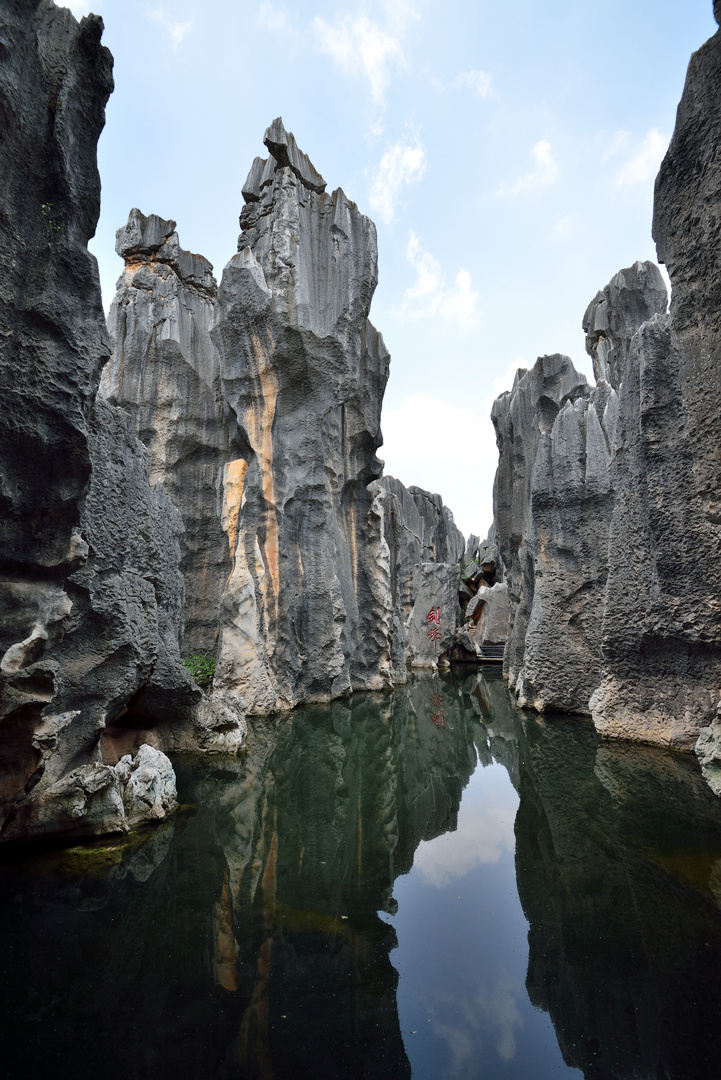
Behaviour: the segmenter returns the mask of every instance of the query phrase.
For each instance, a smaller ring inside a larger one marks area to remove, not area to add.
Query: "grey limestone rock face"
[[[497,582],[493,587],[481,586],[475,596],[469,603],[466,610],[466,617],[472,625],[474,642],[478,646],[496,644],[503,644],[507,641],[509,629],[509,611],[508,588],[506,582]]]
[[[213,692],[194,713],[192,739],[205,748],[239,738],[240,728],[227,725],[228,712],[268,713],[307,701],[329,701],[357,689],[378,690],[406,680],[407,665],[432,666],[451,645],[458,615],[458,575],[465,542],[439,497],[382,476],[380,416],[390,357],[368,314],[378,275],[375,227],[339,189],[327,195],[325,182],[278,118],[264,134],[269,157],[255,159],[245,185],[238,252],[228,263],[217,291],[208,262],[181,250],[173,222],[134,210],[116,238],[126,265],[110,315],[113,355],[103,374],[101,393],[128,413],[133,431],[148,449],[151,482],[161,483],[184,523],[179,539],[186,592],[184,652],[218,649]],[[177,747],[185,747],[191,729],[174,727]],[[156,745],[161,734],[144,729],[141,736]]]
[[[5,840],[25,840],[41,836],[105,835],[128,832],[142,825],[162,820],[177,807],[176,777],[170,761],[166,755],[148,745],[141,745],[135,757],[126,754],[116,766],[94,762],[75,769],[49,787],[34,793],[19,806],[5,830]]]
[[[660,260],[667,265],[672,284],[670,315],[652,318],[633,340],[621,388],[613,479],[617,502],[610,535],[610,570],[603,633],[604,677],[591,702],[594,720],[602,734],[692,749],[702,728],[713,722],[721,683],[721,569],[719,554],[721,518],[721,461],[718,454],[721,408],[721,273],[717,255],[721,239],[721,35],[718,31],[691,59],[672,141],[656,182],[653,232]]]
[[[492,413],[499,450],[499,463],[494,486],[494,520],[509,595],[510,615],[504,670],[521,704],[541,710],[587,710],[589,696],[599,681],[601,657],[599,632],[607,568],[605,543],[612,506],[612,493],[608,473],[617,400],[615,391],[605,382],[592,389],[566,356],[542,356],[532,370],[518,372],[513,390],[496,400]]]
[[[216,688],[245,698],[250,713],[265,713],[306,701],[328,701],[358,689],[379,690],[405,678],[406,662],[429,662],[428,646],[441,653],[440,641],[428,638],[426,620],[433,608],[441,607],[441,631],[455,627],[457,568],[440,568],[450,544],[459,546],[458,535],[440,501],[422,493],[389,492],[376,451],[381,444],[380,415],[390,356],[367,316],[377,280],[376,228],[339,189],[328,195],[322,178],[277,119],[264,135],[270,158],[256,160],[245,185],[238,253],[226,266],[218,293],[212,337],[217,351],[223,399],[232,418],[237,456],[224,467],[222,515],[232,554],[232,569],[221,602]],[[415,553],[423,557],[412,573],[393,545],[408,534],[395,534],[386,509],[390,498],[403,500],[419,532]]]
[[[695,747],[695,751],[700,763],[703,776],[716,795],[721,796],[721,702],[718,702],[716,710],[716,715],[711,724],[701,729]]]
[[[640,326],[655,315],[666,312],[668,300],[666,287],[657,266],[651,262],[636,262],[633,267],[618,272],[604,289],[599,292],[589,306],[583,318],[583,329],[586,335],[586,349],[593,362],[594,375],[597,382],[604,381],[618,391],[622,379],[632,340]]]
[[[180,521],[161,489],[150,490],[146,452],[130,431],[126,414],[96,399],[101,370],[110,353],[95,261],[86,250],[100,211],[96,147],[112,82],[111,54],[100,44],[102,21],[93,15],[78,23],[68,10],[42,0],[3,6],[1,23],[0,112],[2,120],[4,177],[0,200],[0,379],[4,406],[0,420],[0,693],[0,826],[3,839],[22,835],[29,799],[39,801],[58,784],[87,789],[85,771],[102,771],[101,733],[128,708],[151,704],[157,717],[188,714],[200,697],[179,661],[177,635],[184,604],[183,582],[176,563]],[[61,803],[48,798],[41,816],[46,831],[64,831],[52,816]],[[97,830],[81,808],[72,830]]]
[[[108,401],[123,408],[130,417],[133,431],[148,449],[151,484],[161,483],[182,517],[181,568],[186,584],[185,628],[182,644],[184,654],[216,650],[220,598],[231,569],[231,555],[222,520],[224,466],[234,457],[231,432],[220,393],[219,363],[210,337],[217,287],[209,261],[181,249],[174,222],[132,209],[126,226],[117,231],[116,251],[126,262],[107,321],[114,346],[111,359],[103,371],[100,392]]]
[[[382,506],[384,535],[389,554],[390,594],[389,602],[393,615],[391,638],[391,653],[396,682],[404,682],[406,667],[432,667],[451,649],[458,619],[458,590],[461,561],[465,545],[464,538],[455,525],[452,514],[439,496],[414,486],[408,488],[392,477],[384,476],[369,487],[377,493]]]
[[[494,492],[495,525],[509,589],[511,617],[504,667],[521,704],[541,710],[589,711],[589,700],[602,679],[604,660],[601,629],[608,601],[609,539],[617,491],[615,476],[617,448],[630,436],[619,418],[619,397],[626,395],[640,330],[651,319],[665,319],[667,291],[656,264],[639,262],[619,272],[588,306],[583,323],[598,382],[592,389],[566,357],[542,357],[531,371],[518,373],[512,392],[499,398],[492,409],[500,457]],[[629,508],[618,513],[624,522]]]
[[[393,682],[388,644],[387,559],[382,549],[382,525],[367,484],[379,476],[380,412],[390,361],[382,339],[367,318],[378,275],[375,227],[339,189],[328,195],[314,170],[276,120],[264,137],[272,157],[262,166],[269,179],[251,196],[255,166],[246,185],[238,252],[226,266],[219,289],[212,335],[218,354],[223,397],[236,426],[237,457],[224,468],[223,515],[232,552],[232,569],[221,603],[221,628],[215,686],[243,696],[251,713],[291,707],[303,700],[329,700],[359,687],[379,689]]]

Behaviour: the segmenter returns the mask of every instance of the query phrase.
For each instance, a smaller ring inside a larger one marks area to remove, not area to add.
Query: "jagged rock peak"
[[[281,118],[277,117],[266,130],[264,137],[264,145],[270,150],[270,158],[264,159],[259,157],[255,158],[242,192],[245,202],[258,201],[263,188],[272,181],[276,168],[290,168],[306,188],[319,194],[325,192],[326,182],[313,165],[308,156],[299,149],[292,133],[286,132]]]
[[[714,0],[714,4],[713,8],[714,12],[714,16],[717,22],[721,26],[721,0]]]
[[[137,270],[143,264],[162,263],[171,267],[184,284],[215,296],[217,292],[217,284],[212,272],[214,267],[204,256],[193,254],[181,248],[175,221],[164,219],[154,214],[147,216],[134,207],[130,212],[127,224],[116,231],[116,252],[124,259],[127,269]]]
[[[586,350],[593,360],[594,375],[597,381],[605,381],[618,390],[633,336],[641,325],[657,314],[665,314],[668,303],[668,294],[658,266],[650,261],[638,262],[618,272],[604,289],[599,291],[585,312],[582,325],[586,336]]]

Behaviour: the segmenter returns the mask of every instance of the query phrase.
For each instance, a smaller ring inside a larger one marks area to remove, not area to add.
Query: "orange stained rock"
[[[278,836],[276,824],[277,811],[274,816],[272,837],[261,884],[265,926],[267,935],[258,952],[257,978],[250,1003],[243,1017],[240,1031],[235,1047],[238,1061],[246,1070],[248,1076],[256,1077],[260,1080],[272,1080],[273,1072],[269,1038],[269,986],[273,947],[273,934],[275,930],[275,916]]]
[[[273,428],[278,392],[277,374],[269,363],[263,343],[257,334],[253,333],[251,338],[260,386],[259,401],[245,413],[245,427],[252,445],[257,455],[261,476],[261,490],[266,505],[265,538],[262,547],[264,563],[272,583],[274,614],[277,622],[279,545],[277,515],[275,509],[275,494],[273,468]],[[268,353],[275,347],[272,337],[268,330]]]
[[[227,464],[224,469],[223,482],[224,494],[221,525],[228,538],[233,569],[235,565],[236,541],[238,517],[241,506],[245,479],[249,463],[243,459],[238,459]]]
[[[220,899],[216,902],[213,915],[214,927],[214,973],[217,984],[227,991],[236,991],[239,987],[237,967],[236,944],[232,924],[232,904],[229,884],[228,871],[226,870]]]

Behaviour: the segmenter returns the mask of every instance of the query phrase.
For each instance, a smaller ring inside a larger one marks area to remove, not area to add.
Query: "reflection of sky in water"
[[[564,1065],[550,1018],[532,1007],[524,986],[528,962],[527,925],[516,890],[513,825],[519,800],[504,767],[495,764],[475,771],[463,795],[457,830],[420,845],[411,872],[395,882],[394,895],[399,904],[397,917],[382,916],[396,927],[399,944],[390,956],[400,975],[398,1001],[401,1029],[415,1080],[494,1080],[543,1080],[547,1077],[582,1075]]]

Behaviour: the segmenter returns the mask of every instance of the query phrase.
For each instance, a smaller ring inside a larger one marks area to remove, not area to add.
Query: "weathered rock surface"
[[[633,341],[623,377],[612,479],[616,500],[609,547],[609,579],[603,633],[604,669],[601,683],[591,702],[595,725],[603,734],[692,749],[702,728],[713,722],[721,684],[721,565],[719,558],[721,514],[721,460],[718,452],[721,409],[721,271],[717,258],[721,237],[721,33],[717,33],[691,59],[674,135],[656,183],[654,233],[660,261],[666,263],[673,285],[669,317],[660,315],[646,324]]]
[[[42,0],[3,8],[0,95],[5,170],[0,200],[0,380],[4,406],[0,420],[0,817],[4,837],[21,835],[29,798],[39,802],[58,785],[90,791],[83,778],[100,770],[102,730],[124,712],[143,714],[154,723],[191,716],[201,695],[180,663],[177,638],[184,608],[184,586],[177,566],[180,519],[161,490],[149,487],[147,453],[130,431],[127,415],[96,398],[101,369],[109,355],[96,263],[86,250],[99,213],[99,181],[94,154],[112,84],[110,53],[100,45],[102,20],[92,15],[78,24],[69,11]],[[48,797],[32,831],[56,831],[53,815],[63,801]],[[72,828],[97,831],[91,797]]]
[[[507,641],[509,626],[509,611],[508,588],[505,582],[498,582],[491,588],[481,585],[476,596],[469,602],[466,612],[466,617],[472,624],[474,637],[478,645],[503,644]]]
[[[657,265],[639,262],[617,274],[595,298],[584,316],[587,346],[599,382],[592,389],[567,357],[542,357],[530,372],[519,371],[512,391],[496,400],[492,413],[500,455],[494,491],[495,525],[509,589],[511,616],[504,668],[521,704],[539,709],[589,712],[589,699],[601,680],[603,668],[601,636],[609,564],[608,547],[615,492],[611,461],[618,442],[619,390],[634,355],[634,337],[642,323],[666,310],[667,293]]]
[[[605,545],[597,538],[607,535],[612,503],[608,467],[616,406],[616,392],[605,382],[592,389],[566,356],[542,356],[531,371],[518,371],[512,392],[502,395],[494,404],[492,414],[499,450],[499,464],[494,487],[494,518],[510,603],[509,631],[503,667],[520,703],[540,709],[587,709],[588,700],[599,679],[601,658],[598,628],[602,616],[606,569]]]
[[[226,265],[216,302],[209,264],[180,250],[173,223],[133,211],[117,242],[127,264],[110,318],[116,349],[103,381],[103,392],[129,412],[135,432],[149,448],[152,479],[161,480],[184,520],[183,566],[188,594],[186,649],[214,647],[213,634],[220,628],[214,692],[245,700],[251,713],[266,713],[304,701],[329,700],[357,689],[381,689],[406,678],[406,662],[425,664],[440,656],[456,625],[458,563],[463,551],[462,538],[439,499],[386,480],[379,486],[380,409],[388,373],[389,353],[367,317],[377,278],[376,228],[339,189],[328,195],[322,178],[277,119],[265,134],[269,159],[256,159],[245,186],[238,254]],[[439,608],[439,635],[426,621]]]
[[[379,689],[392,683],[387,553],[383,549],[382,520],[367,485],[379,476],[380,409],[388,372],[389,353],[367,317],[378,274],[375,227],[339,189],[329,196],[276,120],[265,136],[271,156],[263,165],[264,181],[252,192],[257,165],[247,183],[237,253],[226,266],[219,289],[213,338],[218,353],[224,400],[237,426],[238,457],[225,468],[224,512],[234,565],[223,597],[216,686],[243,695],[251,712],[267,712],[306,700],[328,700],[360,687]]]
[[[222,714],[234,699],[244,701],[250,713],[267,713],[306,701],[326,701],[360,689],[381,689],[406,679],[407,665],[431,666],[450,648],[457,621],[458,577],[464,542],[441,498],[381,476],[379,421],[390,356],[367,317],[377,278],[376,228],[339,190],[326,195],[325,182],[278,118],[265,133],[268,159],[256,159],[246,182],[238,252],[226,266],[217,296],[210,264],[181,250],[173,222],[133,210],[116,243],[126,265],[109,318],[115,349],[100,391],[129,414],[133,430],[149,450],[151,481],[161,482],[182,517],[181,558],[187,593],[184,652],[218,647],[213,698]]]
[[[636,262],[633,266],[616,274],[605,288],[599,291],[585,313],[582,324],[586,337],[586,350],[592,359],[596,382],[604,381],[618,391],[625,371],[633,338],[640,326],[656,314],[664,314],[668,305],[668,296],[665,284],[656,265],[650,262]]]
[[[182,517],[181,568],[186,584],[185,629],[182,645],[185,654],[216,650],[218,631],[220,598],[231,569],[230,549],[222,524],[222,486],[224,465],[233,458],[229,426],[220,395],[218,360],[210,338],[217,288],[209,261],[181,250],[174,223],[133,209],[126,226],[118,230],[116,249],[126,262],[107,321],[114,346],[111,360],[104,368],[99,392],[113,404],[122,406],[131,418],[132,429],[148,449],[151,484],[161,483]]]
[[[134,757],[126,755],[114,766],[94,762],[75,769],[53,784],[36,792],[18,806],[4,831],[4,840],[26,839],[38,836],[107,835],[126,832],[143,825],[161,820],[177,807],[176,776],[167,755],[143,743]]]
[[[503,559],[507,564],[513,618],[505,668],[522,704],[589,711],[602,735],[697,750],[709,778],[715,773],[716,707],[721,679],[721,569],[718,557],[721,520],[721,463],[718,453],[721,407],[721,273],[716,256],[721,236],[721,32],[692,57],[674,134],[656,183],[654,233],[660,261],[667,265],[673,287],[669,313],[663,281],[652,263],[638,263],[617,275],[589,306],[583,323],[598,385],[592,392],[568,385],[568,372],[538,370],[518,377],[513,391],[493,406],[501,458],[496,485],[496,520]]]
[[[392,609],[391,652],[395,682],[405,682],[405,667],[430,667],[451,649],[458,620],[458,592],[460,567],[465,545],[464,538],[455,525],[452,514],[439,496],[414,486],[407,488],[398,480],[385,476],[370,485],[370,490],[376,494],[383,513],[383,532],[390,559],[390,604]]]
[[[709,726],[702,728],[695,746],[695,752],[698,757],[704,777],[715,794],[721,796],[721,701],[717,705],[715,718]]]

